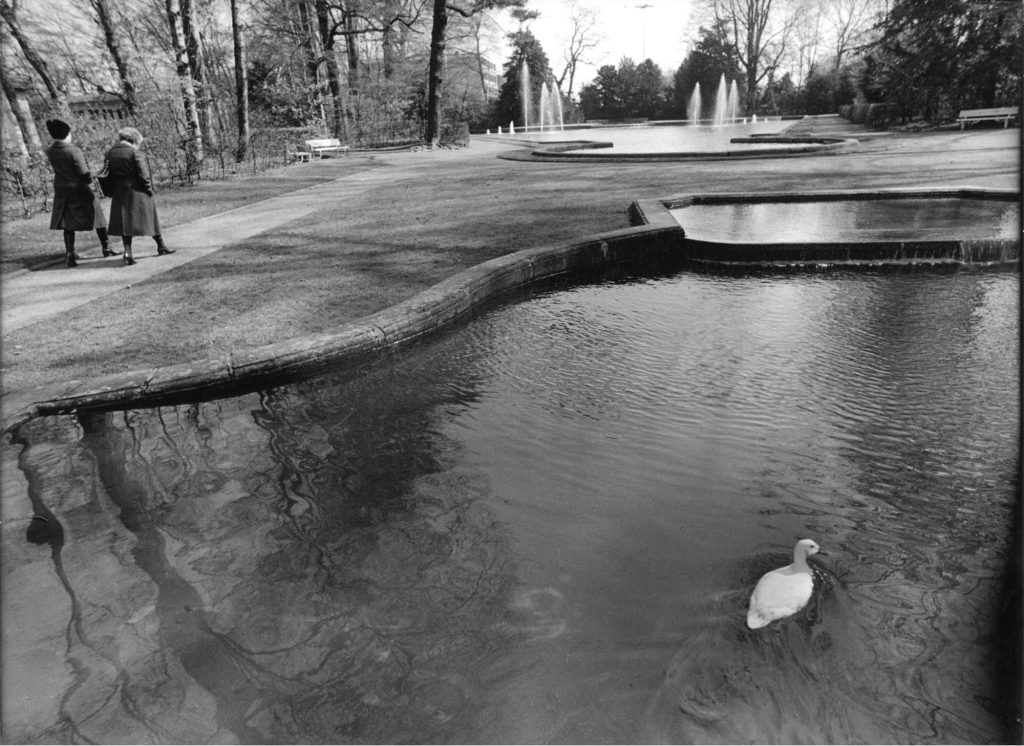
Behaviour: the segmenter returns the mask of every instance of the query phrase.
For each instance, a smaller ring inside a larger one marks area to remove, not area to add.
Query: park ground
[[[95,235],[78,234],[78,248],[88,258],[73,271],[52,262],[63,252],[60,232],[48,230],[48,214],[3,223],[3,281],[31,275],[45,299],[48,282],[58,283],[64,272],[87,272],[92,293],[81,302],[58,306],[15,329],[4,323],[2,342],[2,392],[204,359],[330,330],[406,299],[467,267],[517,250],[567,243],[628,226],[631,201],[695,193],[969,186],[1019,190],[1021,175],[1019,128],[896,134],[876,139],[861,149],[845,154],[750,159],[598,164],[505,160],[497,157],[518,147],[489,138],[475,138],[466,149],[356,154],[157,193],[164,234],[177,254],[158,258],[150,239],[135,239],[136,267],[121,267],[119,259],[99,259]],[[231,228],[248,215],[254,216],[246,231]],[[207,230],[218,238],[199,244],[194,237]],[[13,311],[5,299],[4,319]]]

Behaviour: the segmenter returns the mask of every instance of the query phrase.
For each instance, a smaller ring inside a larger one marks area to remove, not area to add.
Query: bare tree
[[[235,151],[235,160],[239,163],[244,161],[249,148],[250,138],[249,106],[248,85],[246,69],[244,37],[238,10],[238,0],[231,0],[230,4],[233,40],[235,77],[236,107],[238,134],[238,139]]]
[[[202,130],[200,123],[196,97],[184,33],[180,0],[166,0],[166,12],[174,49],[175,69],[179,83],[184,110],[186,135],[185,141],[187,175],[192,176],[197,174],[204,157]]]
[[[199,30],[195,0],[179,0],[181,7],[182,28],[186,47],[190,73],[196,95],[196,105],[200,120],[200,125],[206,144],[215,149],[219,146],[215,124],[216,117],[213,92],[210,84],[204,48]]]
[[[498,8],[521,8],[526,0],[471,0],[463,4],[441,0],[434,0],[428,79],[427,117],[424,140],[434,148],[439,144],[442,115],[442,88],[445,75],[446,45],[449,15],[449,10],[467,19],[483,11]]]
[[[5,65],[0,78],[5,98],[8,103],[17,122],[20,132],[22,144],[21,149],[27,148],[32,151],[38,153],[43,150],[43,144],[28,104],[24,97],[18,95],[17,87],[12,83],[12,78]]]
[[[570,6],[570,18],[572,25],[572,32],[563,52],[563,56],[565,64],[562,74],[556,80],[559,90],[563,91],[567,97],[571,98],[574,86],[575,77],[578,65],[582,62],[586,62],[585,57],[587,53],[600,45],[602,39],[596,32],[599,19],[597,11],[590,8],[581,7],[574,2]]]
[[[10,144],[16,147],[19,155],[23,158],[28,156],[29,152],[21,123],[11,104],[11,97],[8,93],[5,75],[3,79],[4,95],[0,100],[0,115],[2,119],[0,123],[0,130],[3,134],[3,143],[5,148]]]
[[[872,26],[876,16],[882,9],[882,0],[831,0],[825,7],[825,12],[831,22],[834,36],[835,70],[841,67],[844,56],[860,37]]]
[[[10,0],[0,0],[0,14],[4,19],[12,35],[17,42],[25,58],[42,81],[48,93],[50,98],[60,111],[66,110],[66,101],[63,92],[52,75],[46,62],[36,50],[24,33],[18,21],[15,7]]]
[[[786,7],[784,0],[709,0],[714,20],[724,24],[737,51],[738,59],[746,75],[747,111],[756,112],[758,99],[757,89],[761,81],[773,74],[780,60],[787,51],[787,46],[799,15],[794,6]]]
[[[111,57],[121,85],[121,92],[117,94],[124,103],[128,114],[134,116],[137,112],[138,107],[136,91],[130,73],[128,64],[119,40],[114,31],[114,24],[108,0],[89,0],[89,5],[93,12],[103,37],[105,48]]]
[[[342,88],[339,68],[335,54],[335,41],[338,35],[340,23],[333,22],[327,0],[315,0],[315,8],[321,47],[323,51],[323,61],[326,66],[328,85],[332,101],[332,131],[346,142],[349,140],[348,125],[342,94]]]

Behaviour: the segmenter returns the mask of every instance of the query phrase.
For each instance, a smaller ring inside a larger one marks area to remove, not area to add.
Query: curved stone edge
[[[523,250],[482,263],[438,283],[406,301],[322,334],[312,335],[200,361],[133,371],[97,379],[77,380],[11,392],[0,398],[0,433],[6,434],[35,417],[71,413],[88,409],[154,405],[209,396],[240,394],[267,385],[362,363],[440,329],[517,289],[554,277],[665,258],[678,253],[684,233],[677,223],[649,226],[634,213],[634,227],[600,234],[576,243]]]

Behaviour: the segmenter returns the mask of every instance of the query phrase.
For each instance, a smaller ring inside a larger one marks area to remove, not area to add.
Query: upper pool
[[[965,199],[956,197],[849,199],[792,201],[757,201],[756,195],[748,195],[747,201],[730,203],[725,201],[697,203],[673,209],[672,214],[684,228],[688,236],[709,240],[758,242],[814,241],[849,242],[959,240],[998,238],[1012,239],[1020,236],[1020,205],[1016,199]]]

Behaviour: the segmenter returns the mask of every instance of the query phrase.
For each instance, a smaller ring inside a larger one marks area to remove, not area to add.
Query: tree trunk
[[[247,155],[250,142],[249,101],[244,40],[238,12],[238,0],[230,0],[234,53],[236,100],[236,108],[238,132],[237,146],[235,152],[235,159],[237,163],[242,163]]]
[[[321,57],[315,25],[311,18],[308,4],[308,0],[297,0],[301,34],[310,94],[309,103],[314,112],[314,116],[322,120],[325,119],[323,87],[319,70],[319,61]]]
[[[45,86],[50,98],[63,114],[67,111],[65,98],[63,93],[58,87],[45,61],[35,50],[23,32],[17,19],[14,7],[9,0],[0,0],[0,12],[23,53],[26,59],[39,76]]]
[[[0,76],[5,97],[16,121],[17,121],[22,149],[28,148],[33,152],[38,153],[43,151],[43,145],[26,99],[18,93],[14,86],[10,84],[7,75]]]
[[[343,14],[343,23],[345,33],[349,88],[358,90],[360,86],[359,53],[357,43],[359,31],[358,26],[358,20],[354,11],[346,10]]]
[[[398,14],[399,9],[398,0],[384,0],[383,15],[382,47],[383,67],[384,79],[389,80],[393,78],[398,52],[395,41],[395,30],[393,20]]]
[[[4,95],[0,102],[0,133],[2,133],[2,145],[5,150],[17,150],[19,156],[23,158],[27,157],[29,153],[25,138],[8,96]]]
[[[316,0],[316,6],[317,19],[328,77],[328,86],[332,99],[332,133],[346,142],[349,142],[347,121],[342,96],[342,89],[338,65],[334,47],[334,37],[330,28],[329,10],[326,0]]]
[[[175,53],[175,67],[180,86],[185,116],[186,138],[186,171],[189,178],[198,174],[200,165],[204,158],[202,133],[184,33],[182,19],[182,10],[179,0],[166,0],[166,10]]]
[[[129,68],[119,42],[114,32],[114,26],[109,6],[107,0],[90,0],[90,3],[96,14],[97,21],[101,30],[106,48],[110,54],[115,66],[121,85],[122,92],[121,97],[130,116],[135,116],[138,107],[136,92],[130,75]]]
[[[439,145],[442,110],[441,90],[444,78],[446,36],[448,20],[448,13],[445,0],[433,0],[433,19],[431,39],[429,67],[427,113],[425,140],[432,148]]]
[[[207,144],[212,148],[216,149],[218,145],[217,131],[214,125],[216,118],[212,93],[208,83],[207,66],[198,27],[194,0],[180,0],[181,8],[182,25],[190,71],[196,93],[197,109],[199,115],[201,128]]]

